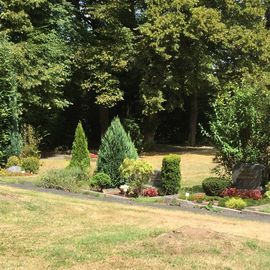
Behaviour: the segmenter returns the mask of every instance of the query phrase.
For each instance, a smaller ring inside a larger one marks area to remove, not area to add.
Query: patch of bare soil
[[[196,228],[189,226],[183,226],[177,230],[159,235],[155,240],[154,238],[154,243],[155,247],[164,252],[171,254],[178,254],[182,252],[188,245],[196,243],[199,245],[203,243],[204,247],[211,243],[216,242],[222,242],[224,246],[228,246],[232,247],[233,243],[235,243],[238,241],[233,241],[235,237],[231,236],[229,237],[225,234],[213,231],[214,230],[200,228]]]
[[[11,201],[16,201],[18,200],[18,196],[12,194],[1,192],[0,193],[0,200],[3,201],[8,201],[6,200]]]

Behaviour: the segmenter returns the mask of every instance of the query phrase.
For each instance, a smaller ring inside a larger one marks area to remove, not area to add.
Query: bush
[[[89,169],[90,165],[90,157],[88,149],[88,143],[81,122],[79,122],[76,129],[75,134],[75,135],[72,147],[72,156],[69,167],[77,167],[81,169],[82,170],[86,171]]]
[[[171,194],[177,194],[180,189],[181,185],[180,160],[181,162],[180,156],[171,154],[163,158],[161,173],[161,188],[162,190],[166,195]]]
[[[247,205],[245,201],[243,199],[239,198],[232,198],[230,199],[225,202],[225,206],[228,208],[240,210],[244,209]]]
[[[10,156],[12,157],[9,157],[6,164],[6,168],[8,168],[14,166],[21,166],[21,161],[19,157],[15,156]]]
[[[39,158],[40,157],[39,144],[41,143],[42,137],[30,124],[24,124],[22,130],[23,146],[21,152],[21,156],[22,158],[31,157],[35,157]]]
[[[269,190],[265,192],[264,196],[269,199],[270,199],[270,190]]]
[[[211,177],[204,180],[203,179],[202,185],[204,192],[209,196],[217,196],[221,194],[226,188],[230,187],[231,183],[229,180],[221,178],[215,177]]]
[[[91,177],[90,180],[89,186],[92,187],[99,189],[101,191],[105,188],[110,187],[112,183],[110,176],[104,173],[98,173]]]
[[[262,199],[262,194],[260,190],[259,189],[245,190],[241,190],[234,188],[226,188],[221,194],[221,196],[226,197],[239,197],[245,199],[250,199],[257,200]]]
[[[125,181],[121,175],[119,169],[121,165],[125,158],[135,159],[139,158],[135,147],[129,135],[125,131],[118,117],[116,117],[112,122],[110,126],[105,134],[102,139],[100,148],[98,153],[97,168],[97,172],[103,172],[107,174],[111,177],[112,181],[112,186],[116,187],[122,185]]]
[[[29,157],[25,158],[22,158],[22,167],[26,172],[30,172],[36,174],[38,172],[40,165],[39,159],[36,157]]]
[[[142,195],[148,197],[155,197],[159,195],[158,190],[154,187],[147,187],[149,188],[145,188],[142,192]]]
[[[141,192],[143,187],[143,185],[148,183],[152,174],[153,170],[152,166],[150,165],[146,162],[142,160],[125,159],[119,169],[122,177],[127,181],[130,189],[130,193],[135,194],[133,195],[137,196],[142,193]]]
[[[217,151],[217,160],[230,174],[232,167],[238,163],[257,163],[268,164],[269,155],[268,154],[269,139],[270,133],[269,127],[270,121],[269,115],[270,105],[268,93],[259,87],[245,85],[237,86],[230,84],[230,87],[221,95],[217,98],[214,104],[214,117],[210,123],[210,134],[208,134],[214,144]]]
[[[52,170],[48,172],[42,177],[40,182],[40,186],[47,188],[59,189],[71,192],[72,190],[73,192],[77,191],[80,185],[87,180],[87,176],[85,172],[79,168],[73,167],[75,168],[69,168],[58,170]]]

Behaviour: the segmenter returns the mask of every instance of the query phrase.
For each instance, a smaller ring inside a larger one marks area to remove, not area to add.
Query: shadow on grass
[[[143,153],[142,155],[144,156],[148,156],[161,155],[172,153],[179,154],[197,154],[206,155],[210,156],[215,155],[215,150],[213,147],[209,146],[203,146],[193,147],[187,146],[171,145],[161,144],[157,144],[152,151],[148,151]]]

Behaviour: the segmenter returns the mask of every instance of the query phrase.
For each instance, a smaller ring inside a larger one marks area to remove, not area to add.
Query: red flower
[[[142,195],[144,196],[153,197],[158,196],[158,190],[154,187],[150,187],[148,188],[147,188],[142,191]]]
[[[245,199],[249,198],[250,199],[258,200],[262,198],[262,194],[260,190],[258,189],[246,190],[242,190],[234,188],[226,188],[221,194],[221,196],[226,197],[226,196],[231,197],[239,197]]]

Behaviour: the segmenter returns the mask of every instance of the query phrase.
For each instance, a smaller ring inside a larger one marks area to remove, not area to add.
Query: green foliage
[[[240,210],[244,209],[247,205],[243,199],[239,198],[232,198],[230,199],[225,202],[225,206],[228,208]]]
[[[224,93],[220,95],[214,104],[214,117],[210,124],[210,137],[214,144],[217,150],[217,160],[229,173],[233,166],[239,162],[250,163],[262,163],[268,166],[269,158],[268,150],[270,133],[269,130],[270,120],[268,116],[270,111],[270,96],[268,91],[255,86],[250,86],[243,84],[242,87],[233,86]]]
[[[111,177],[104,173],[98,173],[91,177],[90,179],[89,186],[97,189],[101,191],[105,188],[107,188],[111,186],[112,184]]]
[[[72,148],[72,156],[69,167],[77,167],[81,169],[82,170],[86,171],[89,169],[90,165],[90,157],[88,149],[88,143],[81,122],[79,122],[77,126],[73,143]]]
[[[14,67],[14,56],[12,52],[12,44],[8,42],[7,38],[0,33],[0,131],[0,163],[4,164],[8,156],[20,154],[20,149],[21,143],[18,125],[19,118],[20,112],[20,108],[18,102],[18,95],[16,79],[16,75]]]
[[[120,176],[119,168],[123,161],[127,158],[133,159],[137,159],[138,155],[135,147],[129,135],[125,131],[118,117],[117,117],[112,121],[110,126],[105,134],[102,139],[100,148],[98,153],[97,168],[97,172],[103,172],[107,174],[111,177],[114,186],[119,186],[124,183],[124,179]]]
[[[129,186],[129,193],[137,196],[141,194],[143,186],[143,185],[148,183],[153,172],[153,170],[152,166],[145,161],[139,159],[135,160],[126,158],[123,162],[120,167],[120,171],[121,175],[127,182]]]
[[[83,183],[87,180],[87,176],[84,171],[77,167],[73,167],[71,168],[64,169],[58,170],[52,170],[48,172],[41,178],[40,185],[41,186],[45,188],[59,189],[67,191],[74,192],[78,191],[79,187]]]
[[[35,157],[39,158],[40,156],[39,145],[42,139],[41,137],[33,127],[29,124],[24,124],[22,128],[22,134],[23,146],[21,152],[21,157],[25,158],[26,157]]]
[[[76,66],[86,74],[81,82],[82,88],[95,94],[95,103],[106,108],[111,108],[124,99],[124,95],[123,90],[120,85],[120,75],[127,71],[133,58],[134,50],[133,30],[126,26],[124,17],[130,16],[130,11],[131,5],[129,1],[105,1],[86,2],[81,10],[85,9],[87,14],[83,13],[82,16],[89,16],[95,18],[94,32],[89,31],[82,41],[76,54]]]
[[[6,168],[8,168],[14,166],[21,166],[21,161],[19,157],[15,156],[10,156],[12,157],[9,157],[6,164]]]
[[[181,182],[180,163],[181,159],[179,155],[170,154],[170,155],[165,156],[162,163],[161,176],[161,188],[164,193],[164,194],[168,195],[169,194],[177,194],[181,187]]]
[[[143,151],[143,137],[139,124],[133,119],[126,118],[123,122],[123,126],[126,131],[130,136],[139,154],[140,153]]]
[[[229,180],[221,178],[215,177],[211,177],[209,178],[205,178],[207,179],[203,180],[202,185],[204,192],[209,196],[217,196],[224,190],[229,187],[230,187],[231,183]]]
[[[21,160],[22,164],[22,168],[27,172],[34,173],[34,174],[38,173],[39,167],[40,167],[40,163],[39,158],[35,157],[25,157],[27,158],[22,158]]]
[[[270,199],[270,190],[269,190],[265,192],[264,196],[269,199]]]

